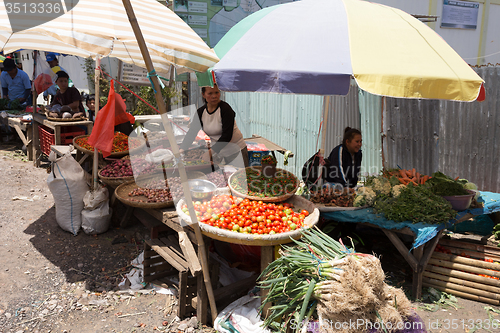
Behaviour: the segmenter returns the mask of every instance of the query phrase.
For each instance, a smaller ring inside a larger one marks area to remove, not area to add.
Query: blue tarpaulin
[[[458,213],[455,219],[451,220],[446,223],[438,224],[429,224],[424,222],[414,223],[410,221],[402,222],[398,222],[386,219],[383,214],[375,214],[372,207],[358,210],[325,212],[321,213],[322,217],[340,222],[363,223],[370,223],[378,226],[384,229],[393,230],[408,228],[414,233],[416,237],[414,242],[411,248],[416,248],[430,240],[441,230],[445,228],[450,227],[465,215],[469,213],[476,216],[494,213],[500,211],[500,193],[481,191],[477,202],[484,202],[484,207],[465,210]]]

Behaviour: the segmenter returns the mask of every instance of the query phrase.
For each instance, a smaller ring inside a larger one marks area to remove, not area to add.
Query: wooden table
[[[27,122],[22,120],[22,117],[8,117],[8,126],[9,126],[15,129],[23,143],[27,149],[27,154],[28,160],[33,161],[33,149],[32,147],[33,143],[33,139],[32,122],[30,121]]]
[[[194,231],[189,227],[181,225],[180,220],[174,207],[170,208],[158,209],[134,209],[134,214],[145,226],[157,226],[156,222],[161,221],[163,225],[178,233],[180,239],[188,239],[191,241],[180,244],[181,251],[173,249],[166,248],[163,244],[152,239],[152,243],[156,245],[156,251],[165,258],[172,256],[169,260],[175,263],[174,259],[180,264],[179,255],[183,254],[183,258],[189,266],[197,263],[196,267],[189,267],[193,275],[197,277],[197,296],[190,300],[192,308],[196,309],[197,317],[201,323],[206,324],[209,311],[209,304],[202,272],[199,255],[192,248],[192,243],[197,249],[198,243]],[[230,300],[230,296],[247,290],[256,284],[257,274],[253,275],[223,288],[214,289],[214,297],[216,302],[226,302]],[[262,258],[270,263],[272,261],[273,247],[269,246],[270,251],[263,251]],[[218,280],[218,270],[210,272],[213,287]],[[209,242],[205,241],[205,245],[208,249]],[[175,255],[169,254],[169,252],[175,252]],[[209,239],[204,236],[206,240]]]
[[[93,122],[91,121],[60,122],[47,120],[46,116],[38,113],[34,113],[33,116],[32,136],[33,138],[33,152],[34,164],[38,167],[40,163],[39,161],[39,157],[41,153],[40,146],[40,141],[38,129],[38,125],[43,125],[54,130],[55,137],[54,140],[54,145],[61,145],[61,128],[68,126],[85,126],[87,129],[87,134],[91,133],[93,126]]]
[[[417,236],[410,228],[394,229],[387,229],[372,223],[364,222],[339,222],[344,223],[360,223],[360,224],[376,228],[381,229],[402,256],[410,266],[413,272],[412,287],[412,294],[416,300],[422,298],[422,281],[423,273],[437,244],[442,236],[445,229],[439,230],[434,237],[425,243],[411,250],[404,244],[399,235],[408,235],[413,237],[413,244]],[[460,223],[474,216],[471,214],[467,214],[454,223]],[[335,219],[331,217],[327,217],[330,219]]]

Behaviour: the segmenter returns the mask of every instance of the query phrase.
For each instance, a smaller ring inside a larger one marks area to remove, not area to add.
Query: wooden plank
[[[423,284],[424,286],[431,287],[460,297],[469,299],[480,302],[496,305],[500,305],[499,301],[475,295],[470,294],[452,289],[451,288],[433,284],[432,282],[428,282],[424,279]]]
[[[498,305],[500,299],[500,295],[495,294],[487,291],[481,290],[460,285],[453,283],[425,277],[424,280],[428,283],[438,286],[451,289],[468,294],[482,297],[490,299],[495,300]]]
[[[424,249],[424,244],[422,244],[422,245],[414,249],[413,250],[413,255],[416,260],[419,264],[417,265],[417,269],[413,271],[412,288],[412,294],[415,299],[420,299],[422,295],[421,296],[422,286],[422,276],[423,268],[421,264],[420,265],[420,261],[423,255]]]
[[[265,270],[269,264],[273,261],[274,250],[274,246],[262,246],[261,249],[261,272]],[[269,313],[269,309],[272,305],[273,304],[269,302],[264,305],[262,313],[264,317],[267,317]],[[269,291],[268,289],[261,289],[260,293],[263,300],[266,298]]]
[[[178,243],[178,240],[176,239],[173,241],[167,238],[162,237],[162,238],[158,239],[166,245],[181,261],[178,262],[185,264],[185,266],[188,267],[188,264],[186,259],[183,254],[181,249]]]
[[[410,253],[409,249],[403,243],[400,238],[391,231],[390,230],[382,229],[382,230],[393,244],[400,253],[405,259],[411,267],[414,272],[418,270],[418,263],[414,256]]]
[[[15,124],[14,127],[20,138],[25,146],[28,147],[28,141],[27,141],[23,132],[19,126],[19,125]]]
[[[453,262],[468,265],[477,267],[492,270],[496,270],[496,271],[500,270],[500,264],[487,262],[475,259],[468,258],[460,256],[449,254],[437,252],[433,252],[432,258],[441,259],[447,260]]]
[[[186,312],[186,308],[187,286],[187,281],[188,275],[186,271],[182,272],[179,272],[179,288],[178,307],[178,311],[177,313],[178,317],[182,319],[185,316]]]
[[[175,231],[179,232],[184,230],[179,223],[177,223],[169,218],[164,218],[163,212],[161,210],[153,209],[145,209],[143,210],[152,216],[156,219],[169,227]]]
[[[459,285],[482,290],[495,293],[496,294],[500,294],[500,288],[492,286],[466,280],[461,278],[457,278],[452,276],[433,273],[434,272],[425,271],[422,276],[434,279],[452,283]]]
[[[451,269],[450,268],[440,267],[432,265],[428,265],[425,271],[437,273],[454,277],[466,280],[473,281],[498,287],[500,288],[500,280],[488,278],[474,274],[469,273]]]
[[[433,258],[429,259],[429,264],[450,268],[457,270],[464,271],[472,273],[481,274],[485,274],[491,276],[499,277],[500,279],[500,272],[498,271],[486,270],[485,269],[467,265],[457,263],[448,261],[449,260],[444,260]]]
[[[208,322],[208,315],[210,306],[206,287],[204,274],[198,274],[197,279],[197,289],[196,296],[197,302],[195,306],[191,306],[196,309],[196,314],[198,319],[202,324],[206,325]],[[198,251],[198,259],[201,263],[202,257],[202,251]],[[205,248],[205,253],[208,253],[208,242],[203,245]],[[211,321],[212,323],[216,320],[212,317]]]
[[[183,254],[187,261],[192,275],[196,276],[202,272],[202,268],[200,263],[196,252],[190,240],[185,232],[179,232],[178,234],[179,236],[178,241]]]
[[[186,262],[167,246],[161,242],[157,240],[145,240],[150,244],[151,248],[157,252],[160,255],[175,268],[179,271],[185,271],[189,269]]]
[[[464,249],[474,250],[474,251],[495,255],[500,256],[500,248],[496,248],[491,246],[487,246],[483,245],[460,241],[453,240],[447,239],[442,238],[439,243],[442,245],[447,246]]]
[[[236,282],[230,285],[223,287],[214,290],[214,296],[217,302],[218,301],[225,299],[235,294],[243,292],[247,292],[247,290],[255,286],[258,277],[257,273],[251,276],[242,280]],[[197,298],[193,298],[191,303],[193,307],[197,307]]]
[[[172,268],[170,271],[168,271],[158,272],[152,275],[144,275],[144,281],[147,282],[151,282],[156,280],[174,275],[178,273],[178,271]]]

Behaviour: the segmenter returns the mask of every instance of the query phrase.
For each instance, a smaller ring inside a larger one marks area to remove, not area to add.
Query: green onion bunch
[[[342,269],[338,267],[345,262],[345,257],[353,251],[334,240],[320,230],[316,228],[303,230],[301,240],[293,240],[296,246],[282,246],[281,257],[272,262],[261,274],[259,284],[262,289],[270,289],[260,309],[261,314],[265,303],[272,302],[268,315],[263,322],[265,326],[276,331],[285,332],[289,323],[293,318],[295,323],[302,323],[303,319],[309,320],[313,314],[317,304],[315,293],[319,294],[328,289],[328,284],[333,280],[339,281],[342,277]]]

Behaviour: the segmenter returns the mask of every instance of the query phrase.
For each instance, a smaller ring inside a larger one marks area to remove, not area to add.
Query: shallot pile
[[[128,199],[133,201],[153,203],[158,202],[173,201],[173,198],[179,198],[183,196],[183,193],[180,178],[178,177],[172,177],[167,180],[157,180],[151,181],[145,184],[144,187],[139,187],[134,189],[128,194],[130,197],[139,196],[143,196],[147,198],[147,200],[135,199]]]
[[[110,164],[104,167],[101,171],[101,176],[106,177],[118,178],[123,177],[129,177],[133,176],[132,168],[131,167],[131,163],[129,159],[119,159],[121,160],[117,160]]]
[[[227,181],[225,177],[226,176],[219,172],[213,172],[206,175],[206,176],[209,181],[215,184],[217,188],[220,188],[227,187]]]

